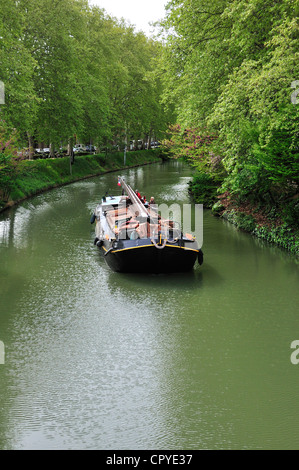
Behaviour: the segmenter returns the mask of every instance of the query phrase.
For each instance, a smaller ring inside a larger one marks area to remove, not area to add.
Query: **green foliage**
[[[289,251],[294,254],[298,256],[299,254],[299,241],[298,232],[291,229],[287,224],[283,224],[282,226],[276,227],[270,230],[266,227],[259,226],[255,228],[253,233],[259,238],[264,240],[270,243],[274,243]]]
[[[224,177],[224,169],[220,158],[212,151],[213,145],[217,137],[208,133],[206,129],[192,128],[183,128],[178,124],[169,127],[168,133],[169,137],[164,143],[164,148],[171,157],[176,158],[181,158],[188,162],[196,171],[195,175],[189,185],[189,190],[196,202],[202,204],[206,207],[211,208],[215,202],[218,189]]]
[[[226,213],[225,218],[232,223],[239,229],[243,230],[247,232],[253,233],[256,227],[256,223],[252,215],[237,211],[233,210]]]
[[[224,212],[223,217],[239,229],[250,233],[258,238],[267,242],[276,244],[298,256],[299,252],[298,229],[297,230],[291,227],[286,223],[279,226],[273,225],[271,226],[258,224],[252,215],[235,210],[232,210]]]
[[[17,127],[20,132],[25,132],[31,128],[35,116],[36,104],[36,94],[34,90],[33,77],[35,62],[30,52],[23,41],[25,16],[19,3],[11,0],[0,0],[0,80],[5,84],[5,105],[0,105],[1,118],[5,118],[6,122],[13,127]]]
[[[284,220],[288,226],[293,227],[299,229],[299,202],[298,198],[295,200],[287,201],[284,205],[282,211]]]
[[[169,139],[164,141],[164,147],[173,158],[182,158],[187,161],[201,173],[206,172],[210,174],[214,179],[220,181],[223,177],[223,173],[224,169],[221,163],[221,159],[212,151],[214,142],[218,136],[207,133],[206,129],[192,128],[183,128],[178,124],[169,127],[168,133]]]
[[[32,161],[24,160],[18,163],[17,172],[14,178],[10,180],[10,200],[16,201],[22,198],[36,194],[44,190],[94,175],[101,174],[108,171],[120,169],[124,168],[124,154],[121,152],[116,152],[107,156],[103,154],[88,156],[81,156],[76,158],[76,164],[72,166],[72,173],[70,173],[70,160],[68,157],[56,159],[41,159]],[[127,167],[160,161],[159,152],[154,149],[145,151],[127,152],[126,165]]]
[[[170,0],[167,6],[167,16],[160,26],[169,33],[165,38],[166,45],[159,64],[164,73],[164,101],[175,108],[177,119],[183,129],[200,128],[217,137],[208,148],[209,153],[217,156],[220,161],[222,190],[228,192],[237,203],[246,201],[268,209],[274,208],[279,217],[293,226],[298,225],[298,206],[294,201],[298,197],[299,154],[298,150],[299,134],[299,106],[291,102],[292,82],[299,79],[299,56],[298,47],[299,31],[298,22],[299,0],[283,0],[279,2],[268,0],[208,0]],[[199,170],[212,174],[210,165],[196,154]],[[176,137],[176,150],[180,151]],[[193,154],[199,150],[194,148]]]
[[[256,189],[259,190],[259,184],[262,179],[267,185],[266,190],[278,186],[286,192],[287,198],[294,183],[298,183],[299,166],[298,147],[299,109],[291,103],[290,94],[290,87],[297,69],[299,75],[298,60],[299,56],[296,50],[296,40],[292,37],[298,33],[298,24],[294,21],[287,24],[282,24],[276,31],[277,36],[265,45],[265,56],[264,61],[245,60],[241,66],[234,71],[217,102],[209,119],[210,124],[218,128],[219,138],[224,147],[224,163],[228,171],[232,176],[234,188],[241,192],[246,189],[238,179],[240,167],[251,173],[251,177],[256,181]]]
[[[103,9],[89,5],[87,0],[0,0],[0,80],[4,82],[6,91],[6,104],[0,107],[4,118],[19,131],[23,141],[22,146],[51,147],[51,151],[75,142],[90,143],[101,146],[124,144],[132,140],[159,140],[168,126],[168,117],[160,100],[161,90],[161,80],[155,72],[155,62],[161,51],[161,43],[148,38],[142,33],[136,33],[132,27],[107,15]]]
[[[13,158],[16,154],[16,146],[17,138],[16,131],[9,128],[6,122],[0,119],[0,205],[4,201],[8,201],[13,186],[13,182],[16,176],[16,166]]]
[[[0,201],[3,202],[1,201],[7,202],[9,198],[13,184],[13,180],[15,175],[15,169],[12,163],[10,158],[1,153],[0,154]]]
[[[217,190],[219,186],[212,177],[212,176],[207,173],[201,172],[197,172],[193,178],[193,179],[189,184],[189,191],[191,192],[194,199],[196,203],[203,204],[207,208],[212,208],[216,200],[217,194]]]

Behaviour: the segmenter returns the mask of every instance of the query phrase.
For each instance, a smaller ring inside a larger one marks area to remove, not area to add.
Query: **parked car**
[[[37,159],[37,157],[41,158],[46,157],[50,154],[50,149],[48,148],[35,148],[34,150],[34,154],[36,157]]]
[[[86,151],[88,152],[92,152],[92,153],[96,152],[96,147],[92,145],[87,145],[86,147]]]
[[[155,141],[152,141],[151,144],[151,148],[158,148],[160,146],[159,142]]]
[[[86,146],[82,144],[76,144],[74,148],[74,150],[75,148],[77,152],[86,152]]]
[[[20,157],[23,157],[24,158],[29,156],[29,149],[27,148],[22,148],[24,149],[20,149],[17,151],[17,155]]]
[[[86,150],[84,150],[81,148],[76,146],[74,147],[73,148],[73,153],[81,154],[86,153]]]

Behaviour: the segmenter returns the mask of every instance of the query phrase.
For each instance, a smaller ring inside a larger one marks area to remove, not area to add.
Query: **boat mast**
[[[136,205],[139,211],[139,215],[146,218],[151,217],[151,216],[149,212],[135,193],[133,189],[127,184],[125,182],[123,177],[119,177],[119,183],[120,181],[122,187],[131,201],[133,205]]]

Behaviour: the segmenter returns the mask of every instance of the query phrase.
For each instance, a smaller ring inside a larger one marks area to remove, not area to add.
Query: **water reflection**
[[[200,289],[203,279],[203,275],[201,271],[195,270],[185,273],[173,273],[168,275],[162,274],[147,274],[139,273],[141,274],[127,273],[126,274],[120,273],[111,273],[107,266],[108,274],[108,279],[109,287],[120,285],[127,291],[140,291],[144,293],[153,291],[153,290],[157,291],[162,290],[165,298],[167,298],[167,294],[172,295],[173,289],[177,290],[194,289]]]

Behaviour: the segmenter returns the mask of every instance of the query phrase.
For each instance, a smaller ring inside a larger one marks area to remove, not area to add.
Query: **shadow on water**
[[[191,271],[183,273],[163,273],[159,274],[137,273],[121,273],[113,272],[106,263],[99,252],[97,257],[95,255],[96,264],[105,277],[108,284],[111,288],[121,288],[125,290],[131,291],[135,289],[140,291],[155,290],[160,290],[182,292],[192,289],[199,292],[206,285],[212,286],[222,284],[224,279],[216,268],[209,263],[205,262],[200,266],[196,263],[194,267]]]
[[[179,290],[183,290],[187,288],[200,289],[203,281],[201,272],[196,272],[195,270],[187,273],[154,274],[134,273],[111,273],[109,277],[109,282],[114,283],[121,283],[122,286],[130,288],[150,289],[161,288],[169,288]]]

